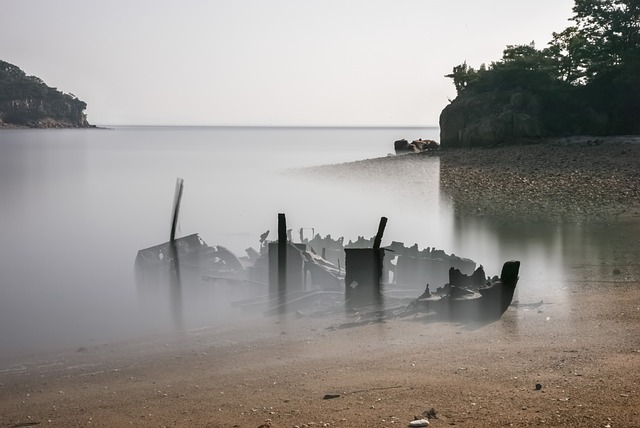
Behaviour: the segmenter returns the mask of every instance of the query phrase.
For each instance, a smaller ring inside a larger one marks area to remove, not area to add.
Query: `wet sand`
[[[423,316],[334,330],[339,320],[328,318],[269,318],[260,323],[223,330],[205,329],[171,337],[147,337],[144,342],[106,344],[49,356],[33,357],[14,364],[3,364],[0,376],[0,426],[18,426],[30,422],[43,426],[254,427],[375,427],[406,426],[414,417],[434,408],[437,415],[431,426],[543,426],[626,427],[640,426],[640,335],[640,284],[637,270],[595,281],[579,278],[568,292],[561,284],[547,284],[552,295],[520,297],[523,304],[545,298],[541,307],[511,307],[499,321],[484,326],[434,322]],[[340,395],[332,399],[323,399],[326,394]]]
[[[484,325],[437,322],[424,315],[344,328],[336,328],[354,317],[341,314],[319,317],[256,317],[234,325],[140,338],[136,341],[100,344],[0,362],[0,426],[105,427],[379,427],[406,426],[414,417],[433,409],[438,418],[431,418],[431,427],[515,426],[640,427],[640,293],[640,265],[637,261],[639,239],[627,239],[615,248],[625,258],[569,267],[566,277],[547,280],[541,288],[534,278],[520,278],[516,298],[522,304],[510,307],[500,320]],[[526,305],[542,301],[540,307]],[[326,394],[339,396],[324,400]]]

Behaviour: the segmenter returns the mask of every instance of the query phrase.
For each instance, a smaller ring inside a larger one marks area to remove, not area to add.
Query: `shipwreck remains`
[[[227,248],[219,245],[210,246],[197,234],[175,238],[183,183],[177,179],[169,241],[138,251],[135,261],[135,273],[139,291],[150,301],[158,301],[157,296],[161,294],[169,300],[177,327],[182,325],[182,306],[189,307],[189,316],[196,305],[204,315],[237,298],[234,306],[265,314],[282,314],[293,310],[329,314],[338,310],[361,314],[363,309],[373,310],[377,322],[387,316],[404,316],[415,312],[435,313],[447,319],[499,319],[511,302],[518,279],[520,261],[505,262],[500,277],[486,278],[484,268],[473,261],[433,248],[419,249],[417,244],[407,248],[403,242],[394,241],[388,246],[382,247],[382,239],[387,222],[386,216],[381,218],[376,236],[369,239],[361,237],[344,245],[344,238],[333,239],[329,234],[323,238],[312,229],[312,239],[305,239],[300,228],[300,243],[293,242],[291,229],[287,229],[285,214],[278,214],[277,241],[268,241],[269,230],[259,236],[260,249],[247,248],[245,257],[238,257]],[[428,287],[418,299],[412,298],[418,290],[424,289],[426,283]],[[430,284],[444,284],[431,293]],[[395,302],[396,308],[391,308],[388,302]]]

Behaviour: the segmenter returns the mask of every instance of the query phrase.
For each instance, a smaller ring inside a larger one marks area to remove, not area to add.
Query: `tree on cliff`
[[[575,65],[582,69],[588,82],[611,70],[633,64],[637,66],[640,52],[640,0],[576,0],[573,10],[575,14],[573,19],[576,23],[575,32],[568,41],[579,47],[571,53]]]
[[[87,107],[86,103],[69,94],[65,94],[45,84],[40,78],[28,75],[18,67],[5,61],[0,60],[0,123],[37,127],[44,126],[85,127],[90,126],[87,122],[84,111]]]
[[[607,118],[607,133],[640,133],[640,0],[576,0],[573,8],[575,25],[558,34],[554,33],[549,49],[568,82],[574,85],[583,86],[583,96],[597,113]]]
[[[550,135],[577,133],[611,134],[628,133],[640,133],[640,0],[575,0],[572,19],[575,24],[558,33],[553,33],[553,39],[546,48],[539,50],[534,44],[506,46],[501,60],[476,70],[465,63],[454,67],[452,73],[446,76],[453,79],[459,98],[476,97],[480,94],[494,93],[494,99],[508,99],[513,92],[525,93],[539,118],[545,134]]]
[[[534,43],[527,45],[510,45],[504,50],[502,59],[491,64],[488,70],[499,69],[510,69],[515,72],[525,70],[534,70],[543,71],[554,77],[576,85],[585,85],[604,75],[620,69],[637,72],[640,61],[640,0],[575,0],[573,20],[576,24],[559,33],[553,33],[553,38],[548,47],[542,50],[536,49]],[[482,74],[482,70],[476,70],[464,63],[453,68],[453,73],[446,76],[452,78],[459,93]]]

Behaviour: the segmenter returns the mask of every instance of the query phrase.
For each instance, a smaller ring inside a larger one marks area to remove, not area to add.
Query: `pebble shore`
[[[582,222],[640,221],[640,136],[616,137],[576,137],[547,140],[543,143],[525,145],[478,149],[443,150],[440,155],[440,178],[441,194],[452,202],[457,217],[488,217],[506,221],[575,223]]]

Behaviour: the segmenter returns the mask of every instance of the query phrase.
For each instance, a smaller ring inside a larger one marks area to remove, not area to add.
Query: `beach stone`
[[[581,222],[602,223],[614,220],[637,220],[640,216],[640,183],[637,165],[640,160],[640,137],[635,136],[607,137],[606,143],[594,145],[592,137],[576,137],[548,140],[538,144],[462,150],[445,150],[440,153],[440,170],[441,194],[452,202],[456,216],[485,217],[507,222],[527,223],[532,222],[573,223]],[[619,155],[621,149],[625,150],[624,156]]]

